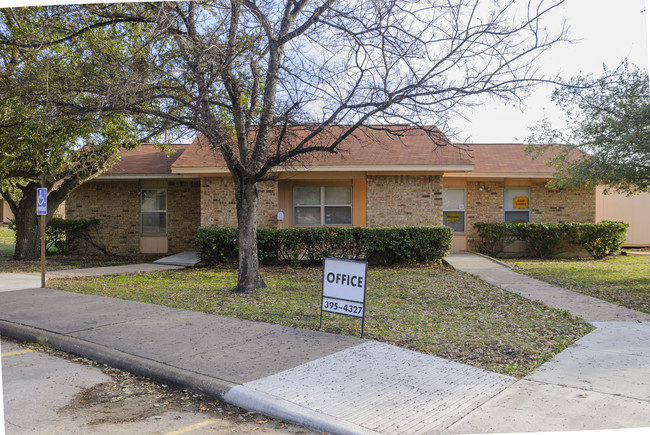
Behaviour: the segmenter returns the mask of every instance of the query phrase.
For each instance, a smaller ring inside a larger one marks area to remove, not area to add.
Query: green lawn
[[[14,232],[5,226],[0,226],[0,260],[11,258],[13,256],[15,243],[15,236]]]
[[[46,270],[48,271],[118,265],[133,263],[143,263],[150,262],[161,257],[117,257],[97,256],[93,257],[85,256],[61,255],[56,253],[48,252],[46,255]],[[0,226],[0,273],[32,273],[39,272],[41,268],[40,258],[33,261],[16,261],[10,259],[14,256],[15,243],[15,233],[6,226]]]
[[[368,274],[365,337],[422,352],[517,376],[525,375],[588,332],[592,327],[568,314],[493,287],[469,275],[441,267],[371,268]],[[264,268],[263,275],[269,287],[252,295],[234,295],[229,291],[236,285],[236,270],[228,268],[184,270],[125,276],[48,281],[48,286],[70,291],[141,301],[179,308],[315,330],[319,327],[321,283],[321,268]],[[361,324],[359,319],[324,313],[323,331],[359,336]]]
[[[516,271],[540,280],[643,312],[650,313],[650,256],[640,255],[627,255],[610,257],[602,260],[582,259],[558,260],[508,260],[510,264],[514,266]]]

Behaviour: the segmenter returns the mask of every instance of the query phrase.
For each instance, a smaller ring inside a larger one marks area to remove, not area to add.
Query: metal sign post
[[[365,292],[367,272],[367,262],[328,258],[324,258],[321,312],[319,330],[322,326],[322,312],[327,312],[355,317],[362,318],[361,338],[363,338],[364,327],[365,323]]]
[[[5,423],[4,425],[5,420],[3,404],[3,390],[2,385],[3,387],[2,366],[2,361],[1,341],[0,343],[0,434],[4,434],[5,432]]]
[[[37,197],[36,214],[41,217],[40,221],[41,233],[41,288],[45,288],[45,223],[47,212],[47,188],[43,187],[37,189]],[[45,184],[45,179],[44,174],[41,179],[41,185],[44,186]]]

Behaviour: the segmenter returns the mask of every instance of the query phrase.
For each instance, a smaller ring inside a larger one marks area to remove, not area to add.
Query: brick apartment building
[[[481,221],[596,222],[596,190],[552,190],[544,186],[554,172],[542,158],[534,160],[525,152],[524,144],[475,144],[459,147],[450,144],[436,148],[427,135],[417,129],[403,135],[393,135],[374,129],[363,129],[346,140],[339,154],[319,154],[292,165],[276,167],[270,174],[269,181],[258,182],[259,202],[258,223],[260,227],[275,228],[321,225],[357,226],[429,225],[446,224],[454,229],[453,249],[471,249],[474,245],[473,223]],[[200,137],[191,144],[170,146],[173,152],[169,157],[149,144],[123,154],[120,161],[109,171],[74,191],[66,202],[66,218],[99,218],[101,222],[96,238],[113,254],[170,254],[193,249],[194,237],[199,226],[237,226],[233,183],[222,159]]]

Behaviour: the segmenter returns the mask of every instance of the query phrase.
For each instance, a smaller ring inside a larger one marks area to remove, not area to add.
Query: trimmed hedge
[[[601,259],[621,249],[624,242],[628,224],[615,221],[604,221],[599,223],[505,223],[479,222],[474,225],[479,239],[477,246],[479,252],[492,256],[498,255],[504,246],[516,240],[524,241],[527,245],[528,252],[535,257],[543,258],[555,254],[560,241],[567,240],[570,244],[583,247],[594,259]]]
[[[371,264],[420,263],[431,263],[440,262],[450,251],[453,233],[451,229],[445,226],[369,228],[365,227],[324,227],[281,229],[258,229],[258,254],[261,262],[267,264],[319,264],[323,257],[330,257],[359,260],[364,259]],[[197,230],[196,247],[201,259],[210,263],[228,263],[237,261],[238,241],[237,229],[228,227],[202,227]]]
[[[52,217],[45,228],[46,238],[46,250],[50,250],[51,247],[55,247],[58,253],[63,253],[75,249],[80,241],[88,241],[90,238],[89,232],[90,228],[99,225],[100,219],[67,219]]]

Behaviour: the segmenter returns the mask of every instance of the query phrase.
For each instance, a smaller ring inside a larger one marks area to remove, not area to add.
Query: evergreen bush
[[[372,264],[419,263],[440,263],[450,250],[453,233],[451,229],[445,226],[414,226],[410,227],[369,228],[365,227],[321,227],[278,229],[258,229],[258,255],[261,262],[267,264],[319,264],[324,257],[365,260]],[[197,231],[196,248],[201,259],[210,263],[228,263],[237,261],[237,229],[229,227],[202,227]]]

